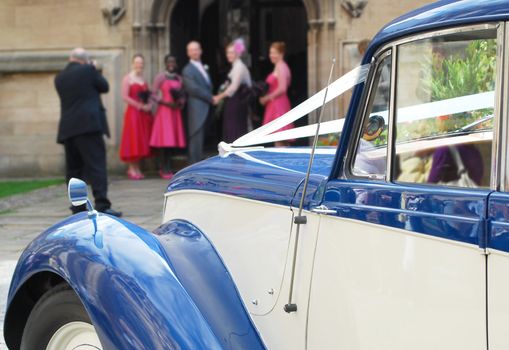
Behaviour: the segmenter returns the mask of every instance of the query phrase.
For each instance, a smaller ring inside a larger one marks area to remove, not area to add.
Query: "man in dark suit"
[[[194,163],[203,160],[203,148],[205,132],[204,129],[211,104],[213,103],[212,86],[211,80],[209,75],[201,61],[202,50],[199,42],[191,41],[187,46],[187,54],[190,60],[183,70],[184,88],[187,94],[187,114],[189,137],[189,162]]]
[[[71,52],[70,61],[63,71],[58,74],[55,79],[55,86],[60,98],[61,114],[58,130],[57,142],[64,145],[66,164],[66,177],[68,182],[72,177],[85,179],[91,184],[95,201],[95,210],[116,216],[121,216],[120,212],[113,210],[107,194],[106,150],[103,135],[110,136],[104,108],[99,94],[108,92],[109,86],[106,80],[90,61],[87,52],[81,48],[76,48]],[[83,206],[70,208],[75,213],[87,209]]]

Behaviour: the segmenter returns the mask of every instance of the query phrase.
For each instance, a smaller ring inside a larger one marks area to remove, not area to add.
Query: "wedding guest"
[[[159,149],[160,163],[160,169],[159,174],[164,179],[171,179],[173,176],[171,162],[172,150],[175,148],[185,148],[186,144],[184,127],[182,119],[181,111],[185,104],[185,99],[183,89],[183,80],[177,73],[177,63],[175,57],[169,55],[165,56],[166,71],[157,75],[154,81],[152,90],[154,98],[158,105],[152,130],[150,141],[150,146]]]
[[[238,39],[228,45],[226,49],[226,56],[228,61],[232,66],[228,76],[226,88],[223,92],[214,97],[214,104],[217,104],[224,99],[223,118],[223,132],[222,137],[225,142],[230,143],[247,133],[247,121],[249,110],[249,100],[250,88],[252,84],[251,77],[248,69],[241,58],[246,49],[245,45],[242,39]]]
[[[206,68],[201,61],[202,49],[200,43],[196,41],[190,41],[187,46],[187,54],[189,58],[189,63],[184,67],[183,72],[184,88],[187,95],[187,114],[189,138],[188,137],[189,149],[189,161],[191,164],[203,160],[203,148],[205,132],[204,129],[211,104],[213,103],[212,86],[211,80]]]
[[[442,146],[435,149],[432,156],[432,163],[428,178],[428,183],[442,183],[455,182],[460,178],[461,174],[459,170],[462,165],[470,178],[479,186],[481,186],[484,171],[482,154],[474,144],[465,143],[451,146]],[[443,115],[436,118],[437,127],[439,131],[444,134],[449,131],[450,126],[448,122],[451,116],[447,115]],[[455,153],[459,159],[456,160]],[[464,164],[457,164],[458,161]]]
[[[269,56],[271,61],[274,65],[274,71],[270,73],[266,79],[266,81],[269,86],[268,93],[260,98],[259,102],[266,107],[263,120],[264,125],[278,118],[290,110],[291,108],[290,102],[287,94],[287,90],[291,82],[291,72],[284,58],[286,47],[285,42],[273,42],[270,47]],[[275,143],[275,147],[288,145],[288,142],[280,141]],[[287,130],[293,128],[293,124],[290,124],[277,131]]]
[[[143,76],[144,66],[144,57],[140,54],[134,54],[132,61],[132,70],[123,78],[122,85],[122,97],[127,106],[124,117],[124,122],[120,150],[120,159],[128,164],[128,169],[127,174],[130,179],[137,180],[144,178],[139,165],[140,160],[150,156],[150,151],[149,142],[152,123],[150,96],[148,85]]]
[[[75,48],[71,53],[68,65],[55,77],[55,86],[60,99],[61,112],[58,130],[57,142],[64,145],[65,156],[66,176],[68,182],[72,177],[87,180],[92,187],[93,195],[95,199],[95,209],[101,212],[120,217],[122,213],[112,209],[107,194],[108,187],[106,161],[106,149],[103,135],[110,136],[104,107],[101,102],[100,94],[109,92],[109,83],[96,68],[94,63],[90,60],[87,52],[82,48]],[[70,207],[73,213],[87,210],[85,205],[78,207]]]

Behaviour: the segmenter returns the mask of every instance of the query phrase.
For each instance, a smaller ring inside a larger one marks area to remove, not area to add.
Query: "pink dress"
[[[120,150],[120,157],[123,162],[136,162],[151,155],[149,144],[150,131],[152,126],[152,117],[150,113],[139,110],[133,103],[141,103],[140,93],[148,93],[148,87],[146,83],[131,83],[128,88],[128,96],[124,96],[124,100],[126,100],[128,104],[124,117],[124,122]]]
[[[159,104],[157,109],[150,139],[150,146],[157,148],[185,148],[186,146],[185,131],[182,119],[181,110],[177,108],[173,108],[160,104]],[[182,83],[181,79],[175,80],[164,78],[164,80],[159,79],[156,78],[156,82],[159,80],[158,88],[161,92],[161,101],[173,103],[175,102],[170,90],[175,89],[175,90],[182,89]]]
[[[263,121],[264,125],[276,119],[281,116],[287,112],[291,109],[290,101],[286,92],[287,87],[285,87],[283,93],[273,99],[268,101],[265,107],[265,111]],[[272,73],[267,76],[266,82],[269,86],[268,95],[275,91],[278,87],[279,82],[275,74]],[[294,127],[293,124],[290,124],[278,130],[279,131],[291,129]],[[290,79],[290,72],[285,63],[285,71],[287,71],[288,76],[286,81],[287,81],[289,85]]]

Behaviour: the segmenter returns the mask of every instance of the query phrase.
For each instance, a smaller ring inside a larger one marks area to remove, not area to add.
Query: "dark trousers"
[[[90,134],[79,135],[65,140],[64,145],[66,161],[66,176],[67,182],[73,177],[84,180],[91,185],[95,202],[95,209],[101,211],[110,208],[111,204],[107,197],[107,187],[106,154],[105,144],[102,133],[88,133]],[[82,208],[72,208],[73,213],[84,209]]]
[[[170,173],[172,170],[172,163],[173,149],[171,148],[161,148],[159,149],[160,163],[160,169],[165,173]]]
[[[188,142],[189,160],[189,164],[193,164],[202,160],[203,158],[203,147],[204,143],[205,133],[204,127],[202,127],[193,134],[195,135],[191,135]]]

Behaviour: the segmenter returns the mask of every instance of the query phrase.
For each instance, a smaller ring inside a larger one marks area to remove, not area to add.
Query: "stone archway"
[[[314,23],[321,20],[322,15],[321,14],[320,4],[319,0],[303,0],[304,5],[307,11],[309,22],[310,23]]]

